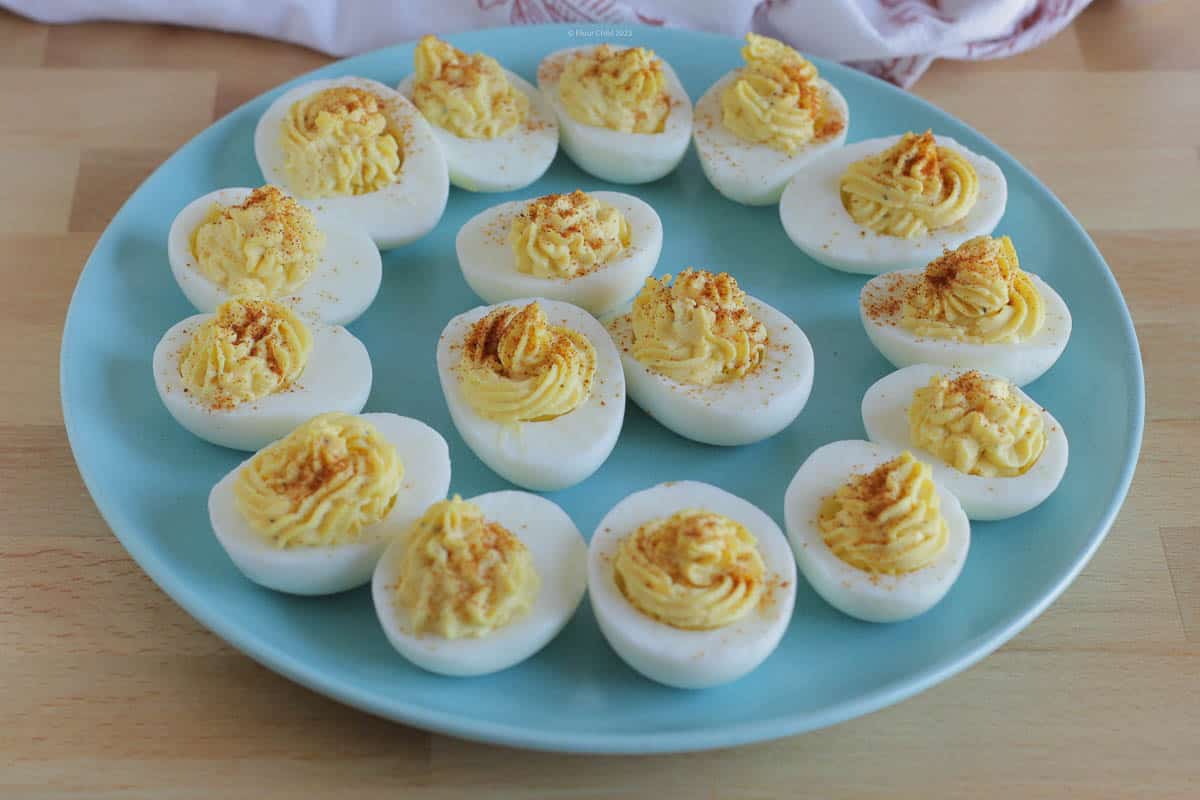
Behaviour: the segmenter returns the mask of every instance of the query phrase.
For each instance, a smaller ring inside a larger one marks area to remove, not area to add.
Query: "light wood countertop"
[[[56,379],[61,326],[76,277],[99,233],[135,186],[184,141],[244,100],[328,59],[300,48],[211,32],[104,23],[52,29],[0,13],[0,318],[0,641],[0,798],[295,797],[351,791],[355,797],[856,797],[888,798],[1200,797],[1200,367],[1200,3],[1176,0],[1150,5],[1100,0],[1071,27],[1041,49],[1002,62],[938,63],[915,91],[984,131],[1038,173],[1089,229],[1116,274],[1136,321],[1147,372],[1148,405],[1142,458],[1127,501],[1106,543],[1072,587],[1032,626],[984,662],[910,701],[831,729],[772,743],[706,754],[631,759],[577,757],[519,752],[428,735],[351,710],[268,672],[200,627],[141,572],[100,519],[77,474],[62,427]]]

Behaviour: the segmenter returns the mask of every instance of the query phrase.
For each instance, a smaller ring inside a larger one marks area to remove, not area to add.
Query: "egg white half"
[[[747,296],[746,306],[754,316],[767,327],[768,341],[762,364],[755,372],[741,379],[705,387],[684,384],[653,371],[633,356],[634,339],[631,314],[625,313],[609,319],[606,325],[619,351],[630,396],[640,408],[667,428],[684,437],[705,444],[731,446],[753,443],[775,435],[793,422],[805,406],[812,387],[815,366],[812,347],[803,331],[786,315],[761,300]]]
[[[170,328],[160,340],[154,351],[152,364],[156,388],[166,408],[179,424],[198,437],[214,444],[238,450],[254,451],[285,435],[302,423],[321,413],[335,411],[357,414],[361,411],[370,392],[373,377],[371,361],[365,346],[345,328],[305,321],[314,339],[307,364],[297,380],[288,389],[226,410],[209,408],[187,392],[179,371],[180,353],[200,325],[215,316],[207,313],[188,317]]]
[[[639,184],[658,180],[674,170],[686,154],[692,127],[692,105],[685,89],[671,66],[662,59],[665,87],[671,106],[662,131],[654,134],[626,133],[580,123],[569,114],[559,97],[559,82],[566,63],[576,54],[595,49],[591,46],[557,51],[545,57],[539,66],[537,77],[538,87],[559,120],[561,147],[579,168],[600,179],[621,184]]]
[[[756,506],[715,486],[695,481],[667,482],[627,496],[607,513],[591,537],[588,556],[588,593],[600,630],[618,655],[633,669],[659,683],[686,689],[706,688],[734,681],[755,669],[775,650],[786,630],[794,608],[796,569],[787,541],[776,523]],[[658,621],[642,613],[628,601],[615,582],[613,566],[620,540],[642,525],[690,508],[719,513],[743,525],[756,539],[771,588],[764,602],[735,623],[713,630],[683,630]]]
[[[1006,519],[1024,513],[1045,501],[1058,488],[1068,464],[1068,441],[1062,425],[1043,407],[1042,413],[1046,439],[1045,450],[1028,472],[1016,477],[986,477],[966,474],[945,463],[941,458],[911,442],[908,415],[914,392],[926,386],[936,374],[952,379],[965,371],[925,364],[918,364],[898,370],[880,379],[867,390],[862,401],[862,418],[870,441],[898,449],[908,449],[917,457],[930,465],[936,481],[947,488],[957,497],[969,519],[978,521]],[[1038,405],[1024,392],[1017,388],[1017,393],[1024,401]]]
[[[372,582],[372,595],[380,624],[394,648],[410,662],[428,671],[451,676],[477,676],[500,671],[528,659],[550,642],[573,616],[585,592],[587,581],[587,546],[576,526],[560,507],[543,497],[519,491],[499,491],[471,498],[489,521],[499,522],[526,545],[541,582],[534,604],[524,615],[481,638],[446,639],[435,635],[414,636],[408,613],[395,603],[395,587],[400,579],[407,531],[395,539],[378,563]]]
[[[494,472],[518,486],[535,491],[554,491],[578,484],[596,471],[608,457],[616,443],[623,422],[625,403],[625,382],[616,348],[602,325],[585,310],[563,302],[541,298],[519,298],[505,304],[520,308],[537,299],[550,324],[568,327],[586,336],[596,352],[596,367],[590,395],[578,408],[552,420],[507,425],[479,416],[465,399],[456,369],[461,359],[463,344],[472,325],[498,306],[480,306],[452,318],[443,331],[438,342],[437,363],[442,390],[454,425],[470,449]]]
[[[236,566],[247,578],[267,588],[298,595],[326,595],[344,591],[366,584],[387,545],[412,525],[432,503],[445,497],[450,481],[449,447],[439,433],[418,420],[387,413],[362,414],[396,450],[404,466],[402,483],[393,508],[384,519],[362,530],[358,542],[320,547],[277,548],[252,528],[236,507],[234,489],[238,473],[247,462],[241,464],[221,479],[211,491],[208,504],[211,525],[218,540]]]
[[[446,159],[430,125],[406,97],[384,84],[365,78],[346,76],[334,79],[311,81],[286,91],[272,103],[256,125],[254,141],[256,159],[266,181],[292,191],[284,166],[285,158],[279,141],[283,122],[292,104],[328,88],[350,86],[374,93],[382,100],[384,112],[400,135],[403,160],[397,181],[374,192],[350,196],[332,196],[300,201],[305,205],[323,213],[322,218],[342,227],[363,226],[380,249],[389,249],[411,242],[430,232],[441,218],[448,197],[449,183]]]
[[[724,126],[721,96],[726,87],[740,76],[742,69],[727,74],[714,84],[696,104],[693,136],[702,168],[709,181],[718,192],[732,201],[751,206],[771,205],[778,202],[789,180],[808,163],[829,153],[844,144],[849,124],[849,107],[843,95],[829,82],[818,78],[817,83],[825,94],[826,102],[839,113],[845,123],[838,134],[808,144],[789,154],[762,144],[745,142]]]
[[[938,135],[938,145],[955,149],[975,168],[980,183],[977,201],[965,217],[952,225],[931,231],[925,236],[909,239],[877,234],[858,225],[843,207],[840,191],[841,177],[852,163],[887,150],[902,138],[893,136],[851,143],[812,161],[797,172],[788,184],[780,199],[780,217],[785,231],[793,243],[808,256],[828,267],[846,272],[875,275],[892,270],[924,266],[948,249],[954,249],[970,238],[991,233],[1003,215],[1007,199],[1006,180],[998,165],[987,157],[972,152],[951,138]]]
[[[460,137],[450,131],[430,123],[431,128],[445,155],[451,184],[463,189],[475,192],[500,192],[517,190],[532,184],[543,175],[553,160],[558,148],[558,126],[555,114],[535,87],[516,74],[505,69],[505,73],[513,88],[526,96],[529,101],[528,112],[524,120],[507,133],[492,139],[473,139]],[[411,101],[415,75],[409,75],[398,85],[398,91]]]
[[[948,525],[948,540],[946,546],[930,565],[920,570],[900,575],[872,575],[841,560],[826,544],[817,524],[821,500],[835,493],[854,473],[866,473],[901,454],[901,449],[859,440],[844,440],[831,443],[815,450],[798,469],[785,494],[785,521],[790,541],[801,571],[813,589],[834,607],[851,616],[870,622],[897,622],[920,615],[938,603],[957,579],[966,561],[970,540],[970,524],[956,497],[935,478],[934,482],[943,515]]]
[[[381,257],[372,240],[362,227],[344,228],[328,221],[321,212],[314,212],[317,224],[326,236],[326,245],[312,274],[294,293],[276,299],[292,306],[297,313],[336,325],[350,324],[367,310],[377,294],[382,278]],[[211,312],[231,296],[226,288],[215,283],[199,270],[190,246],[192,233],[203,223],[213,203],[228,207],[244,203],[253,190],[249,188],[235,187],[215,191],[198,198],[184,207],[174,219],[168,235],[168,257],[174,278],[189,301],[198,311]]]
[[[529,201],[514,201],[489,208],[469,220],[460,230],[456,239],[456,250],[464,278],[475,293],[488,303],[498,303],[520,297],[539,296],[571,303],[599,316],[629,301],[656,267],[663,243],[663,228],[658,214],[645,202],[631,195],[616,192],[599,191],[589,193],[595,198],[620,210],[630,224],[630,245],[603,266],[584,275],[572,278],[544,278],[520,272],[508,236],[513,219],[523,213]]]
[[[900,303],[888,300],[902,301],[908,287],[922,275],[924,269],[912,269],[881,275],[867,282],[860,293],[860,317],[868,337],[884,357],[898,368],[922,363],[950,367],[972,368],[1002,376],[1020,386],[1031,383],[1051,368],[1064,351],[1071,333],[1072,321],[1068,307],[1060,295],[1035,274],[1026,273],[1044,301],[1045,321],[1040,330],[1029,339],[1016,343],[971,343],[920,337],[900,325]],[[879,313],[879,309],[890,305],[894,313]]]

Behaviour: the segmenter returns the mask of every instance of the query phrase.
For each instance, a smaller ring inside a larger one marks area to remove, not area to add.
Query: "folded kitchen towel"
[[[100,19],[166,23],[241,32],[298,43],[337,56],[354,54],[432,33],[442,34],[501,25],[559,22],[666,25],[743,35],[751,30],[780,38],[803,52],[845,62],[904,87],[911,86],[935,58],[982,59],[1007,56],[1039,45],[1064,28],[1090,0],[0,0],[0,6],[44,22],[61,23]]]

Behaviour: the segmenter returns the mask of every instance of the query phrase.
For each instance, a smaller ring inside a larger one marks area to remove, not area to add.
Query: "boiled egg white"
[[[587,546],[571,518],[556,504],[538,495],[517,491],[498,491],[468,499],[479,508],[487,521],[500,523],[525,544],[541,583],[532,607],[520,617],[478,638],[446,639],[435,635],[415,636],[405,611],[396,603],[395,587],[401,576],[406,535],[397,536],[377,564],[372,583],[372,594],[377,615],[389,641],[399,653],[414,664],[429,671],[452,676],[478,676],[506,669],[531,657],[551,641],[571,619],[581,601],[587,587]]]
[[[713,187],[726,198],[745,205],[758,206],[777,203],[790,179],[807,164],[836,150],[844,144],[848,128],[849,108],[844,96],[828,81],[818,78],[815,83],[825,95],[825,102],[845,123],[838,132],[825,138],[813,141],[790,154],[763,144],[748,142],[738,137],[723,124],[721,96],[727,86],[739,78],[740,69],[728,73],[713,85],[696,103],[693,136],[702,169]]]
[[[402,483],[394,504],[387,516],[362,530],[356,542],[325,546],[277,547],[251,527],[236,506],[234,487],[239,472],[248,462],[244,462],[221,479],[209,494],[208,508],[211,525],[218,540],[238,569],[249,579],[270,589],[298,595],[324,595],[345,591],[365,584],[370,578],[380,557],[390,542],[409,528],[431,503],[445,496],[450,480],[450,462],[447,444],[435,430],[417,420],[388,413],[369,413],[360,415],[378,430],[381,436],[395,447],[404,468]]]
[[[1053,366],[1065,349],[1072,329],[1072,320],[1068,307],[1060,295],[1036,274],[1026,273],[1043,300],[1045,311],[1044,323],[1032,337],[1015,343],[974,343],[921,337],[900,325],[902,301],[910,286],[922,277],[924,270],[917,268],[877,276],[866,283],[860,293],[859,311],[867,336],[883,356],[898,368],[922,363],[948,367],[973,368],[1006,378],[1019,386],[1031,383]]]
[[[856,142],[831,151],[800,169],[787,185],[780,200],[780,217],[785,231],[793,243],[809,257],[831,268],[847,272],[876,275],[892,270],[922,267],[948,249],[953,250],[969,238],[992,233],[1004,213],[1007,199],[1007,184],[1001,169],[991,159],[971,151],[949,137],[938,135],[938,145],[956,150],[975,168],[979,184],[978,197],[968,214],[958,222],[912,239],[879,234],[862,227],[853,220],[843,205],[840,192],[841,178],[851,164],[892,148],[902,137],[893,136]]]
[[[591,537],[588,555],[588,595],[601,631],[614,650],[630,667],[654,681],[679,688],[705,688],[731,682],[753,671],[775,650],[786,630],[794,608],[796,569],[788,544],[778,525],[756,506],[713,485],[692,481],[662,483],[624,498],[606,514]],[[620,541],[645,524],[691,508],[721,514],[744,526],[755,538],[766,572],[767,594],[759,606],[740,619],[722,627],[706,630],[685,630],[663,623],[641,612],[625,597],[614,577],[614,565]]]
[[[559,82],[566,63],[578,55],[591,52],[592,46],[559,50],[545,57],[539,66],[537,76],[538,87],[557,116],[560,128],[559,135],[562,148],[575,164],[587,173],[606,181],[623,184],[639,184],[658,180],[673,171],[686,154],[691,134],[693,111],[690,98],[672,67],[662,59],[662,68],[670,110],[661,133],[627,133],[578,122],[569,114],[559,95]]]
[[[870,622],[897,622],[920,615],[934,606],[944,597],[958,577],[966,561],[970,540],[970,527],[967,517],[955,496],[935,478],[934,482],[948,530],[948,538],[944,548],[928,566],[912,572],[895,575],[869,573],[842,560],[827,545],[816,522],[823,498],[833,495],[853,474],[867,473],[903,452],[885,445],[856,440],[842,440],[818,448],[804,462],[796,473],[785,494],[785,521],[790,541],[801,571],[813,589],[834,607],[851,616]]]
[[[625,403],[625,382],[616,348],[602,325],[586,311],[568,303],[542,298],[520,298],[504,304],[476,307],[449,320],[438,341],[437,360],[439,379],[452,421],[468,447],[494,472],[518,486],[535,491],[556,491],[579,483],[595,472],[608,457],[616,443],[623,423]],[[595,349],[596,363],[590,394],[582,404],[567,413],[550,420],[518,423],[501,423],[480,416],[465,399],[457,369],[471,326],[502,305],[523,307],[537,300],[551,325],[567,327],[585,336]]]
[[[376,191],[364,194],[300,199],[303,204],[322,213],[322,218],[341,227],[364,227],[379,249],[390,249],[413,241],[430,232],[441,218],[448,197],[449,183],[446,159],[430,125],[406,97],[384,84],[365,78],[348,76],[339,78],[306,82],[285,92],[274,101],[260,119],[255,130],[254,143],[256,159],[265,180],[295,194],[284,168],[285,158],[280,142],[282,126],[290,108],[294,103],[327,89],[346,86],[374,93],[382,102],[383,111],[402,147],[402,162],[397,180]]]
[[[371,360],[363,343],[343,327],[311,321],[304,321],[312,335],[312,348],[305,367],[298,379],[288,389],[226,409],[214,409],[197,400],[187,391],[180,373],[180,354],[199,326],[216,316],[210,312],[186,318],[169,329],[160,340],[153,353],[152,364],[156,388],[169,413],[188,431],[210,443],[242,451],[254,451],[283,436],[305,421],[320,413],[335,411],[357,414],[364,406],[371,389],[373,376]]]
[[[728,446],[745,445],[771,437],[791,424],[803,409],[810,395],[815,369],[813,350],[806,335],[788,316],[761,300],[747,295],[745,306],[767,329],[767,344],[762,362],[756,370],[741,378],[706,386],[685,384],[654,371],[636,359],[633,353],[634,335],[631,314],[625,313],[609,318],[606,325],[619,351],[630,398],[644,411],[664,426],[683,437],[706,444]]]
[[[464,278],[475,293],[488,303],[499,303],[523,297],[535,296],[564,301],[579,306],[596,315],[601,315],[627,302],[639,289],[657,265],[663,242],[663,230],[660,218],[651,206],[634,196],[618,192],[599,191],[588,193],[601,202],[620,210],[630,225],[630,245],[601,267],[572,278],[542,277],[520,272],[508,236],[513,219],[524,211],[529,201],[513,201],[489,208],[469,220],[460,230],[456,239],[457,256]]]
[[[529,102],[527,116],[508,133],[491,139],[475,139],[462,137],[440,126],[430,126],[446,158],[450,182],[457,187],[473,192],[505,192],[523,188],[537,181],[545,172],[553,160],[558,148],[558,124],[553,110],[535,87],[513,72],[505,70],[505,74],[513,89],[525,95]],[[415,76],[410,74],[398,85],[398,91],[411,101]]]
[[[918,364],[894,371],[873,384],[865,393],[862,403],[862,418],[869,440],[894,449],[908,449],[919,459],[930,465],[935,480],[954,494],[970,520],[995,520],[1008,518],[1024,513],[1045,501],[1060,483],[1068,465],[1068,441],[1062,425],[1045,408],[1041,410],[1046,438],[1045,449],[1029,471],[1014,477],[987,477],[963,473],[911,440],[908,415],[914,392],[928,385],[932,378],[939,375],[952,379],[966,370],[955,370],[928,364]],[[1016,389],[1017,395],[1025,401],[1037,405],[1024,391]]]
[[[291,294],[278,299],[292,306],[297,313],[336,325],[349,324],[363,314],[373,301],[381,284],[382,273],[380,253],[365,230],[359,226],[343,227],[325,218],[324,212],[318,211],[313,213],[326,241],[318,262],[310,277]],[[168,257],[174,278],[189,301],[198,311],[211,312],[231,296],[226,288],[215,283],[198,268],[191,246],[191,235],[205,220],[210,208],[215,204],[227,207],[243,204],[252,192],[251,188],[233,187],[214,191],[198,198],[184,207],[174,219],[168,234]]]

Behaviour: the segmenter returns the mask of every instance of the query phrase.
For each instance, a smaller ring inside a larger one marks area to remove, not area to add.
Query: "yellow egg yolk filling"
[[[707,630],[723,627],[739,620],[760,604],[766,590],[765,567],[754,536],[742,525],[723,515],[701,510],[689,509],[646,523],[621,540],[613,563],[614,581],[626,599],[643,614],[672,627],[689,630]]]
[[[671,105],[666,89],[666,81],[661,60],[651,51],[644,48],[615,49],[607,45],[601,45],[589,51],[576,54],[564,67],[558,86],[559,96],[569,115],[576,121],[586,125],[605,128],[624,133],[655,134],[663,130]]]
[[[987,344],[1018,343],[1034,336],[1045,324],[1045,303],[1029,276],[1020,268],[1016,252],[1009,237],[994,238],[982,236],[967,241],[955,250],[945,253],[927,266],[921,278],[907,290],[901,308],[900,326],[921,337]]]
[[[986,377],[972,370],[951,380],[939,375],[915,392],[908,413],[911,440],[913,444],[932,453],[962,473],[985,477],[1015,477],[1025,473],[1034,466],[1045,449],[1046,435],[1043,415],[1040,408],[1022,398],[1007,380]]]
[[[303,372],[312,346],[311,332],[288,307],[267,300],[235,298],[218,307],[214,316],[196,329],[180,353],[179,371],[186,393],[213,410],[227,410],[287,389]]]
[[[432,35],[425,35],[415,49],[415,80],[413,86],[413,103],[431,123],[463,138],[474,139],[493,139],[514,129],[527,115],[529,104],[528,97],[513,87],[503,69],[496,60],[482,53],[469,55]]]
[[[853,163],[842,176],[840,186],[843,205],[853,220],[865,228],[878,234],[902,238],[914,238],[926,235],[932,230],[949,226],[965,218],[977,201],[979,189],[978,177],[973,165],[954,149],[938,146],[932,133],[927,131],[923,134],[907,133],[889,150]]]
[[[275,187],[268,185],[254,190],[242,204],[227,206],[213,203],[203,222],[190,234],[190,249],[199,271],[216,284],[235,294],[272,298],[295,291],[309,278],[325,245],[325,235],[318,227],[312,213]]]
[[[825,92],[817,82],[818,74],[816,67],[797,52],[778,40],[749,33],[742,54],[746,64],[723,90],[720,99],[723,125],[740,139],[753,144],[762,144],[790,154],[812,141],[829,137],[841,131],[845,123],[840,114],[826,103]]]
[[[396,181],[402,164],[402,148],[398,132],[391,129],[383,101],[373,93],[360,88],[341,86],[323,90],[294,103],[288,111],[282,125],[280,142],[284,157],[284,169],[289,179],[289,188],[299,196],[309,198],[370,193]]]
[[[545,278],[573,278],[595,270],[623,251],[630,244],[630,225],[621,211],[580,190],[568,194],[551,194],[532,200],[512,222],[508,236],[519,272]]]
[[[533,605],[541,583],[526,545],[498,522],[486,520],[479,507],[456,496],[433,504],[407,534],[399,570],[400,577],[394,588],[397,607],[407,615],[413,635],[431,634],[447,639],[485,636],[524,615]]]
[[[567,327],[551,325],[537,301],[519,309],[511,305],[496,309],[474,324],[467,334],[458,370],[465,399],[481,417],[503,423],[536,422],[550,420],[571,412],[585,402],[590,394],[596,367],[596,352],[587,337]]]
[[[660,280],[649,277],[632,305],[633,356],[650,369],[681,383],[704,386],[740,379],[754,371],[763,361],[767,340],[767,329],[745,306],[745,294],[731,275],[686,268],[674,278],[667,274]]]
[[[333,546],[361,541],[363,530],[383,519],[392,511],[405,470],[395,448],[370,422],[353,415],[333,411],[316,417],[296,428],[291,434],[259,451],[239,472],[234,485],[235,506],[254,530],[277,548]]]
[[[914,572],[930,565],[944,549],[948,540],[948,525],[942,515],[930,468],[906,451],[898,457],[881,465],[870,473],[854,475],[832,495],[823,499],[817,518],[818,528],[826,544],[839,559],[858,569],[871,574],[898,575]]]

